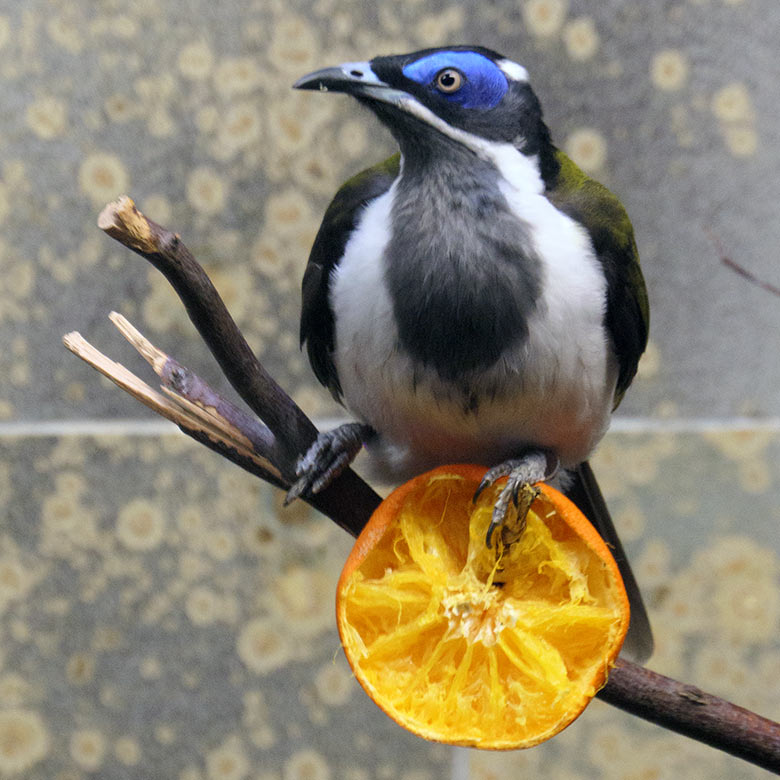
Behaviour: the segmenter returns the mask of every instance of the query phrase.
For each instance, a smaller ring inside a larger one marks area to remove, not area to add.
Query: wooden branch
[[[317,428],[268,373],[253,353],[208,277],[177,235],[153,222],[138,211],[130,197],[121,197],[105,207],[98,219],[98,226],[110,236],[148,260],[167,278],[182,301],[192,322],[224,372],[227,379],[245,403],[265,422],[275,438],[278,470],[290,484],[294,481],[296,460],[316,440]],[[311,504],[354,535],[359,532],[381,499],[352,469],[347,469],[328,487],[309,500]]]
[[[150,261],[167,277],[182,300],[192,320],[238,393],[269,427],[259,438],[279,462],[275,464],[285,485],[292,480],[291,463],[314,440],[316,429],[255,358],[204,272],[175,235],[145,218],[127,197],[108,205],[100,216],[99,226],[110,235]],[[618,658],[605,686],[597,694],[601,699],[628,712],[780,774],[780,725],[712,695]],[[378,496],[350,470],[309,502],[356,536],[380,500]],[[214,392],[169,358],[164,364],[177,367],[172,372],[187,381],[168,378],[174,393],[191,392],[221,418],[222,399],[216,401]],[[245,467],[246,453],[232,441],[222,440],[223,455]],[[250,417],[233,416],[234,426],[247,441],[252,441]],[[109,360],[112,365],[95,365],[117,381],[113,373],[120,375],[127,370]],[[160,357],[148,349],[152,364],[158,366]],[[154,409],[165,415],[165,406],[161,404]],[[120,386],[132,387],[125,377]],[[184,430],[197,438],[203,433]],[[139,396],[145,404],[148,390]],[[67,337],[71,344],[77,340],[74,335]],[[211,441],[205,444],[220,451]]]
[[[313,443],[317,434],[316,428],[284,392],[255,357],[210,280],[177,235],[148,219],[138,211],[130,198],[122,197],[104,208],[98,219],[98,226],[113,238],[129,247],[154,265],[168,280],[181,299],[191,320],[213,354],[231,384],[249,406],[268,426],[281,445],[281,453],[286,462],[279,464],[292,479],[296,458]]]
[[[277,463],[276,441],[269,428],[212,389],[194,373],[156,347],[147,339],[125,318],[117,312],[111,312],[109,319],[150,365],[161,380],[164,391],[199,407],[205,413],[213,414],[220,420],[223,427],[228,426],[233,433],[245,438],[257,454],[272,463]],[[289,488],[289,483],[283,481],[279,469],[273,468],[280,481],[279,487]]]
[[[780,775],[780,724],[696,688],[619,658],[616,665],[609,674],[608,682],[597,695],[604,701],[639,717],[716,748]]]
[[[168,394],[162,394],[152,388],[122,365],[108,358],[88,342],[76,331],[63,336],[63,342],[68,349],[149,408],[177,425],[183,432],[271,484],[284,489],[289,487],[278,470],[265,451],[253,438],[251,427],[247,433],[241,425],[223,417],[216,409],[204,408],[199,400],[164,387]],[[163,353],[157,351],[156,362],[162,371],[163,366],[158,362]]]
[[[705,227],[704,232],[715,247],[719,255],[722,264],[750,283],[771,294],[780,297],[780,287],[766,280],[759,277],[753,272],[730,257],[726,252],[722,242],[716,233],[710,227]]]
[[[729,257],[724,255],[721,260],[724,265],[751,283],[768,292],[776,296],[780,296],[780,287],[776,286],[765,280],[760,278],[755,274]]]

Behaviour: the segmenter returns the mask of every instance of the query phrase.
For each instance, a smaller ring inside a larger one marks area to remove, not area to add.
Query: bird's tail
[[[570,471],[571,481],[564,490],[565,494],[577,505],[598,531],[611,550],[620,570],[629,600],[631,612],[629,629],[621,653],[631,660],[640,663],[646,662],[652,654],[654,645],[649,619],[640,591],[592,469],[587,461]]]

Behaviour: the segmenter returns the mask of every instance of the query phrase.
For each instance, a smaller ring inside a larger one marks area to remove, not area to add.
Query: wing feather
[[[302,308],[300,328],[300,343],[306,347],[310,363],[319,381],[330,390],[336,400],[341,402],[341,388],[333,357],[335,342],[334,314],[331,308],[329,292],[331,274],[341,259],[350,236],[356,227],[362,212],[370,202],[388,191],[400,171],[400,154],[397,153],[386,160],[357,174],[346,182],[335,195],[326,212],[314,242],[302,281]]]
[[[585,227],[590,235],[597,257],[602,264],[607,282],[607,294],[605,322],[612,341],[619,368],[615,402],[616,407],[635,376],[639,360],[646,346],[649,326],[649,311],[648,300],[632,226],[628,215],[617,197],[604,186],[587,176],[561,150],[555,150],[559,169],[553,177],[546,193],[548,198],[555,206]]]

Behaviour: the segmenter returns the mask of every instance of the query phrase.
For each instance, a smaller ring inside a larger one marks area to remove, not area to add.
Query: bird
[[[485,543],[503,526],[511,504],[522,506],[536,482],[556,480],[612,546],[631,600],[632,618],[624,654],[642,663],[653,650],[652,634],[642,598],[588,459],[607,430],[611,417],[634,377],[648,338],[649,306],[631,221],[616,195],[587,175],[555,144],[525,66],[490,49],[458,44],[323,68],[298,79],[293,88],[345,94],[357,100],[387,128],[399,147],[395,155],[351,177],[334,195],[315,238],[303,278],[300,339],[316,377],[355,419],[323,433],[301,459],[287,501],[321,491],[366,447],[373,473],[397,482],[449,462],[474,462],[488,468],[478,492],[504,477]]]

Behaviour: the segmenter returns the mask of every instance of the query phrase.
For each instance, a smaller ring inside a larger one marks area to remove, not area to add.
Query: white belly
[[[438,464],[469,461],[493,466],[532,444],[554,450],[565,468],[585,460],[606,430],[612,406],[617,372],[603,326],[605,283],[586,236],[577,224],[555,210],[542,195],[522,204],[525,213],[538,208],[539,215],[531,214],[533,224],[546,226],[534,233],[537,252],[543,259],[543,295],[529,322],[529,338],[521,345],[507,350],[489,370],[464,378],[473,394],[471,406],[457,383],[444,382],[433,370],[420,367],[399,350],[391,303],[383,277],[382,255],[389,238],[388,219],[394,188],[367,207],[359,228],[352,236],[331,282],[331,297],[336,317],[336,364],[347,409],[380,433],[380,440],[370,449],[380,473],[387,477],[403,478]]]

